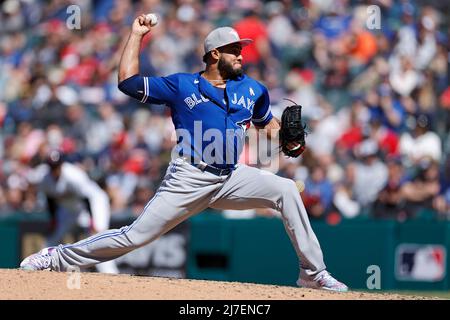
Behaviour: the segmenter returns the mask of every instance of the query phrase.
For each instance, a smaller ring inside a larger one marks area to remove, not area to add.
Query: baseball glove
[[[286,107],[282,114],[280,128],[280,147],[282,152],[287,156],[296,158],[301,155],[304,151],[306,147],[305,142],[306,130],[306,125],[302,123],[301,114],[302,105],[301,106],[290,100],[288,100],[294,103],[293,105]]]

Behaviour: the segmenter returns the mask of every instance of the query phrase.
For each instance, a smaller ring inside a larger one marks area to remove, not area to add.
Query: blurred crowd
[[[450,219],[450,169],[449,4],[444,1],[392,0],[369,1],[327,0],[282,1],[226,0],[131,1],[127,0],[5,0],[0,6],[0,215],[22,212],[44,212],[47,206],[38,189],[39,173],[36,169],[51,149],[60,149],[69,161],[78,164],[108,192],[114,214],[138,215],[154,193],[164,174],[174,142],[169,109],[158,105],[144,105],[127,97],[117,89],[117,71],[119,59],[133,19],[140,13],[156,12],[161,18],[158,26],[145,37],[140,56],[142,75],[162,76],[177,72],[196,72],[202,70],[203,39],[215,26],[232,25],[243,38],[252,38],[255,42],[243,50],[245,72],[268,86],[274,115],[279,117],[288,103],[283,99],[288,98],[304,106],[303,113],[308,127],[307,150],[299,160],[281,157],[277,174],[296,180],[305,180],[306,188],[301,194],[311,218],[336,222],[343,218],[370,217],[403,220],[413,218]]]

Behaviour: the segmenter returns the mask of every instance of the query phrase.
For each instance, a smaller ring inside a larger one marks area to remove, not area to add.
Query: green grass
[[[450,291],[383,291],[386,293],[398,294],[405,295],[421,296],[430,297],[435,297],[443,299],[450,299]]]
[[[403,290],[354,290],[357,291],[366,293],[383,294],[394,294],[414,296],[433,297],[443,299],[450,299],[450,291],[425,291]]]
[[[352,290],[352,292],[358,292],[378,294],[396,294],[408,296],[425,297],[429,297],[442,299],[446,299],[450,300],[450,290],[446,291],[430,291],[408,290],[371,290],[355,289],[357,290]]]

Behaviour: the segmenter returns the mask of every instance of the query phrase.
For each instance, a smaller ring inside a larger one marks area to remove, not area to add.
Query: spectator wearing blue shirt
[[[321,165],[317,165],[310,169],[310,175],[305,183],[305,190],[303,194],[303,198],[307,209],[309,213],[312,218],[322,218],[327,212],[329,210],[332,203],[333,195],[333,186],[326,176],[326,171]]]

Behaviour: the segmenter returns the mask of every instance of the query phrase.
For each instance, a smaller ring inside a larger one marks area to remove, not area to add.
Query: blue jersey
[[[177,146],[176,152],[181,156],[189,157],[192,163],[203,161],[221,168],[233,167],[237,162],[245,141],[245,132],[251,121],[257,126],[264,127],[272,118],[269,96],[267,88],[257,81],[244,75],[238,78],[229,80],[224,91],[213,86],[198,73],[192,74],[178,73],[164,77],[144,77],[136,75],[119,83],[120,90],[144,103],[165,104],[171,108],[172,119],[177,135]]]

